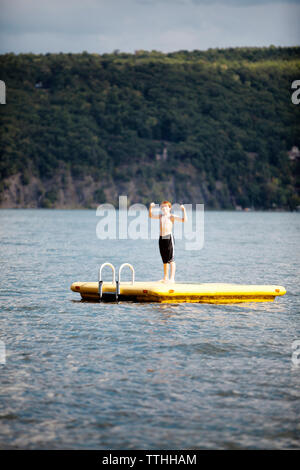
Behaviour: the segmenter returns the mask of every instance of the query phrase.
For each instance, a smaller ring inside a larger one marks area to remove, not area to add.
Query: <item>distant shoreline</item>
[[[278,208],[279,209],[220,209],[213,209],[204,207],[204,212],[234,212],[241,213],[256,212],[254,213],[263,212],[267,212],[282,213],[284,212],[289,213],[296,212],[300,212],[300,208],[295,210],[290,210]],[[78,207],[68,208],[54,207],[50,208],[38,207],[0,207],[0,211],[11,210],[34,210],[41,211],[45,210],[49,211],[53,210],[58,211],[74,211],[78,210],[85,211],[95,211],[98,206],[94,208],[88,207]],[[116,206],[115,210],[117,211],[119,210]],[[105,204],[104,202],[100,204]]]

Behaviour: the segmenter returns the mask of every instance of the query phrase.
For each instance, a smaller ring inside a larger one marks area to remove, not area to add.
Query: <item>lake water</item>
[[[95,234],[98,221],[95,210],[0,210],[1,229],[0,339],[6,350],[6,363],[0,364],[1,384],[0,409],[0,448],[45,449],[257,449],[300,448],[300,360],[292,360],[292,343],[300,338],[299,240],[300,230],[300,214],[272,212],[204,212],[204,244],[201,250],[186,250],[185,240],[176,239],[176,281],[201,282],[231,282],[245,284],[277,284],[285,287],[288,293],[272,302],[227,305],[136,303],[90,303],[80,301],[80,295],[69,290],[73,281],[96,281],[100,264],[108,260],[118,268],[125,261],[135,267],[136,280],[159,280],[163,273],[157,239],[100,240]],[[130,280],[130,271],[123,270],[124,280]],[[105,280],[111,279],[111,271],[103,271]]]

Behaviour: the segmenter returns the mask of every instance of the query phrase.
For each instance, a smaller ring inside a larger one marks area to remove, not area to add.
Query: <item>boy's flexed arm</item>
[[[155,204],[156,203],[152,202],[149,207],[149,217],[153,219],[159,219],[159,215],[156,215],[152,214],[152,210],[155,206]]]
[[[186,210],[183,204],[182,206],[181,204],[180,208],[181,208],[183,213],[183,217],[180,217],[173,214],[173,220],[176,221],[174,220],[185,222],[187,221],[187,217]]]

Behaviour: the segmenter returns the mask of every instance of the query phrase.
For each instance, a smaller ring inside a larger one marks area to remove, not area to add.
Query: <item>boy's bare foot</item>
[[[164,283],[168,282],[168,279],[162,279],[157,282],[164,282]]]
[[[175,283],[175,279],[172,279],[172,278],[168,281],[171,283]]]

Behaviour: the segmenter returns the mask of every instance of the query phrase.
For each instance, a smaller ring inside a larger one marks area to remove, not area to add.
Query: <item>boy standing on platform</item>
[[[149,209],[149,217],[153,219],[160,219],[160,230],[159,245],[160,253],[162,258],[164,270],[164,277],[159,282],[175,282],[175,274],[176,266],[174,258],[175,254],[175,242],[174,237],[172,232],[173,226],[175,220],[185,222],[187,221],[186,208],[182,205],[180,206],[183,212],[183,218],[170,213],[172,206],[169,201],[163,201],[160,205],[161,213],[158,215],[153,215],[152,210],[156,204],[153,202],[151,203]],[[168,278],[169,274],[169,265],[171,265],[171,270],[170,279]]]

